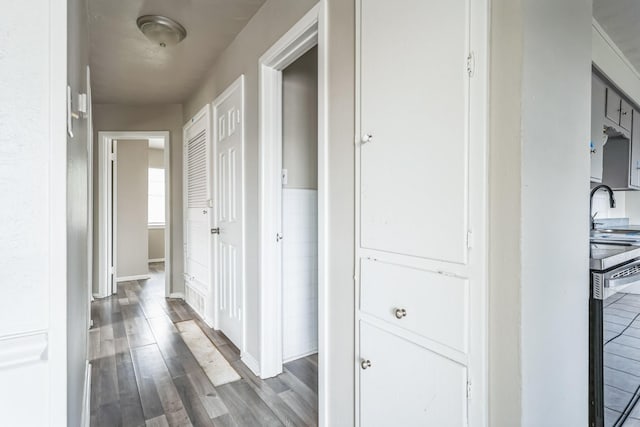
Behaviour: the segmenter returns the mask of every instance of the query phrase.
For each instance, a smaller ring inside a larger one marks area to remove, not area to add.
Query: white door
[[[365,248],[418,257],[458,263],[466,263],[467,203],[468,102],[469,78],[466,69],[469,36],[468,3],[464,0],[403,0],[399,3],[386,0],[362,0],[361,75],[361,128],[365,143],[361,145],[361,246]],[[398,40],[402,40],[402,48],[398,49]]]
[[[360,425],[369,427],[404,426],[419,426],[458,427],[466,425],[466,367],[411,342],[363,322],[360,323],[360,352],[364,366],[360,374]]]
[[[217,228],[218,232],[216,248],[217,268],[217,326],[238,348],[243,349],[244,310],[244,211],[243,148],[244,143],[243,78],[241,77],[213,103],[215,130],[216,134],[215,155],[216,194],[215,199]]]
[[[211,220],[210,153],[210,118],[208,105],[186,125],[184,131],[184,174],[185,178],[184,197],[185,210],[184,215],[185,279],[188,295],[209,295],[211,291]],[[188,297],[187,301],[202,317],[208,317],[204,304],[198,304],[199,299]]]

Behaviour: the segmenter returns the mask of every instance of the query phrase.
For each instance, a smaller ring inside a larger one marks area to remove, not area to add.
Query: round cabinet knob
[[[203,210],[202,212],[205,216],[207,214],[207,210]]]
[[[407,314],[406,309],[402,308],[397,308],[394,312],[396,318],[399,319],[405,318]]]
[[[373,137],[373,135],[371,134],[364,134],[361,139],[361,143],[364,144],[365,144],[372,141]]]
[[[363,370],[365,370],[371,367],[372,365],[371,361],[369,360],[362,360],[360,365]]]

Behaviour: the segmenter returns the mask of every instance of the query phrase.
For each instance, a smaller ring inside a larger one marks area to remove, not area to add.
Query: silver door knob
[[[361,143],[364,144],[365,144],[372,141],[373,137],[373,135],[371,134],[364,134],[361,139]]]
[[[402,308],[396,308],[394,312],[396,318],[399,319],[405,318],[407,314],[406,309]]]
[[[371,367],[372,365],[370,360],[362,360],[360,365],[363,370],[365,370]]]

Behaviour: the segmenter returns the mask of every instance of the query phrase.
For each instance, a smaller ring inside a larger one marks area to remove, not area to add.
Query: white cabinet
[[[468,139],[466,131],[469,86],[466,65],[469,32],[467,20],[468,6],[465,1],[438,0],[433,1],[404,0],[397,2],[382,0],[363,0],[361,8],[361,126],[363,135],[372,135],[371,141],[361,147],[361,242],[363,247],[407,255],[463,263],[466,255],[467,207],[467,165]]]
[[[640,189],[640,114],[637,110],[633,110],[632,117],[631,153],[630,154],[631,158],[630,163],[630,187],[636,189]]]
[[[466,424],[466,368],[461,365],[400,337],[364,322],[360,323],[360,353],[365,367],[360,376],[360,424],[367,427],[418,426],[458,427]]]
[[[356,349],[357,419],[359,426],[487,426],[486,365],[486,279],[487,78],[488,0],[358,0],[358,82],[356,164],[357,205],[356,210]],[[474,399],[466,397],[473,383]]]

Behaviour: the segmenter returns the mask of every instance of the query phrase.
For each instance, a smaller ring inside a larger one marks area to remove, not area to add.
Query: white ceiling
[[[93,102],[100,103],[150,104],[157,103],[182,103],[196,88],[219,54],[224,50],[266,0],[89,0],[90,44],[92,87]],[[167,16],[181,23],[187,29],[187,38],[176,46],[164,48],[155,45],[146,39],[136,26],[136,18],[146,14],[155,14]]]
[[[631,63],[637,71],[640,71],[640,1],[636,0],[593,0],[593,16]]]

